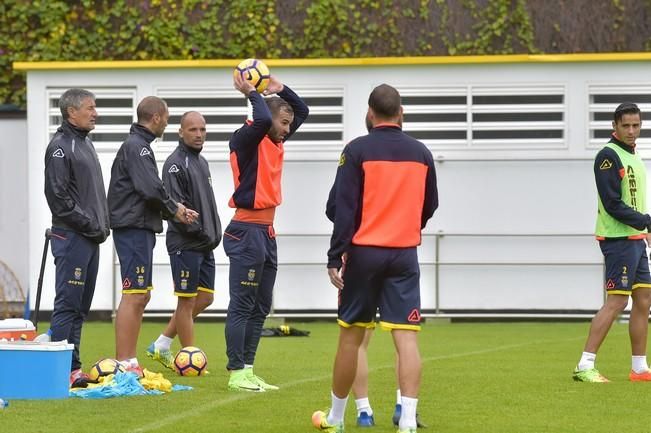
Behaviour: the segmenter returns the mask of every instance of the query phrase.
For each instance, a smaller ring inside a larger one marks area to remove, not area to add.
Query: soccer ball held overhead
[[[270,73],[268,67],[261,61],[257,59],[249,58],[238,64],[234,71],[234,75],[239,74],[253,85],[256,89],[258,93],[262,93],[268,86],[270,78]]]

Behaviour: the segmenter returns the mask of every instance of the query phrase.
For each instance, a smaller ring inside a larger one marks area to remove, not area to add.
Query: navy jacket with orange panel
[[[402,132],[399,126],[394,124],[381,124],[372,129],[369,134],[353,140],[343,149],[334,185],[330,192],[326,212],[328,218],[334,222],[334,226],[328,258],[328,268],[341,268],[342,256],[352,245],[398,248],[415,247],[421,243],[421,231],[438,207],[438,196],[435,169],[432,154],[424,144]]]
[[[248,97],[251,103],[253,121],[245,124],[233,134],[229,144],[230,152],[230,160],[235,188],[234,192],[229,202],[230,207],[241,209],[258,210],[273,209],[282,202],[281,185],[282,166],[284,153],[283,142],[273,142],[267,134],[272,125],[272,115],[267,105],[261,95],[254,91]],[[285,141],[295,132],[308,116],[309,109],[302,99],[288,87],[284,86],[284,90],[277,94],[293,108],[294,118]],[[244,214],[236,212],[235,219]]]

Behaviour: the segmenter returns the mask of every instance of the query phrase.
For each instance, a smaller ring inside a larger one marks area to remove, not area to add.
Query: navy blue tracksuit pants
[[[227,313],[225,332],[228,359],[227,370],[241,370],[245,365],[253,365],[264,322],[271,309],[273,288],[277,271],[277,246],[272,226],[235,221],[231,221],[224,233],[223,241],[224,249],[230,260],[229,279],[229,288],[230,300]]]
[[[71,371],[81,368],[79,353],[82,325],[90,310],[96,283],[99,260],[99,245],[72,231],[52,227],[51,246],[56,268],[55,287],[56,292],[50,329],[52,334],[52,341],[60,341],[65,340],[74,345],[71,367]]]

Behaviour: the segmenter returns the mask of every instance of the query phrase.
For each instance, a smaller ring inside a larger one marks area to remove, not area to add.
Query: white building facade
[[[276,214],[279,266],[273,313],[280,316],[332,316],[336,312],[337,293],[328,280],[325,266],[331,225],[323,213],[341,149],[348,141],[366,132],[364,120],[369,92],[379,83],[388,83],[401,91],[405,115],[404,130],[427,144],[437,160],[440,207],[426,228],[420,248],[422,309],[426,316],[588,316],[602,305],[602,257],[593,235],[597,201],[593,172],[593,156],[609,139],[613,109],[622,101],[638,102],[644,114],[651,111],[651,54],[637,53],[608,55],[512,56],[294,60],[266,60],[273,73],[305,98],[311,110],[310,119],[287,144],[283,180],[283,202]],[[35,291],[45,228],[50,225],[50,214],[43,192],[43,160],[46,144],[61,122],[57,98],[69,87],[83,87],[95,92],[100,119],[92,135],[108,187],[112,160],[135,118],[135,107],[144,96],[155,95],[166,99],[172,115],[164,137],[152,146],[160,166],[177,144],[179,117],[187,110],[199,111],[207,118],[208,138],[203,153],[210,163],[219,212],[225,227],[234,212],[226,205],[234,187],[228,159],[228,139],[247,117],[246,100],[232,87],[232,69],[238,61],[194,61],[18,63],[14,67],[27,71],[28,91],[27,148],[29,287]],[[100,271],[92,310],[112,311],[120,298],[119,267],[111,238],[101,246]],[[152,299],[147,309],[149,315],[169,314],[176,306],[163,232],[156,241]],[[215,252],[217,264],[216,296],[210,314],[223,315],[228,304],[228,261],[220,244]],[[54,294],[54,267],[50,255],[46,273],[41,310],[51,310]],[[651,156],[651,128],[648,132],[644,131],[637,145],[643,156]]]

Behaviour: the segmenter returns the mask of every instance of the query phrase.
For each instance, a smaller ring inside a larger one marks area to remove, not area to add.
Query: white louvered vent
[[[343,134],[344,124],[343,120],[344,106],[344,87],[328,87],[324,86],[304,88],[300,87],[292,88],[303,99],[310,109],[310,113],[307,120],[284,146],[289,153],[313,153],[335,149],[340,152],[343,141]]]
[[[449,148],[456,149],[463,148],[469,145],[468,99],[468,88],[464,86],[457,87],[435,88],[398,88],[401,94],[404,113],[404,119],[403,130],[409,134],[434,148],[440,149]]]
[[[484,149],[488,150],[511,149],[557,149],[566,147],[566,125],[564,113],[566,108],[564,86],[480,86],[457,86],[434,88],[400,88],[404,110],[404,130],[435,149],[443,150]]]
[[[169,121],[164,135],[157,148],[158,157],[170,154],[178,144],[178,132],[181,116],[187,111],[196,111],[202,114],[206,121],[207,132],[206,143],[202,154],[206,155],[215,153],[228,154],[228,142],[233,132],[241,126],[247,117],[247,107],[244,96],[231,88],[159,88],[155,94],[167,102],[170,115]]]
[[[178,142],[178,129],[181,115],[188,111],[199,111],[206,119],[208,133],[204,153],[219,153],[223,155],[228,153],[228,142],[233,132],[243,124],[249,111],[245,98],[232,88],[210,89],[200,88],[159,88],[156,94],[167,102],[170,113],[169,123],[164,136],[158,147],[161,155],[170,153]],[[343,138],[343,88],[322,87],[298,88],[291,88],[302,97],[311,110],[309,118],[285,145],[286,152],[312,152],[319,151],[321,147],[334,146],[340,148]]]
[[[96,126],[89,136],[98,152],[115,152],[126,138],[129,132],[131,124],[135,121],[136,92],[135,88],[130,87],[126,88],[86,88],[95,94],[98,116]],[[62,122],[62,116],[58,105],[60,96],[68,89],[64,88],[49,88],[46,90],[48,103],[48,122],[47,126],[50,140]]]
[[[614,111],[618,105],[624,102],[632,102],[637,104],[642,112],[643,119],[645,113],[651,110],[651,85],[647,84],[631,85],[593,85],[588,87],[589,101],[589,136],[587,143],[587,148],[599,148],[609,141],[613,129],[612,124]],[[636,141],[639,148],[651,149],[651,130],[645,129],[643,124],[640,138]]]
[[[475,86],[471,87],[472,103],[472,145],[476,147],[497,149],[512,148],[533,149],[566,147],[565,136],[565,90],[563,86]]]

